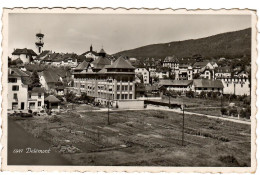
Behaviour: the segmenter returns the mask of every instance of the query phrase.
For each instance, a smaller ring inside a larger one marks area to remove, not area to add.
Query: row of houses
[[[58,107],[59,101],[55,96],[51,95],[45,98],[44,93],[45,93],[44,88],[40,87],[34,87],[30,88],[29,86],[32,82],[31,77],[30,79],[30,74],[17,68],[8,68],[8,95],[7,93],[8,101],[8,111],[16,111],[31,110],[32,112],[36,111],[40,111],[47,108],[57,109]]]

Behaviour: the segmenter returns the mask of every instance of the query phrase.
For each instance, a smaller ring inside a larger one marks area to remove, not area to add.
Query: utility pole
[[[184,104],[183,106],[183,121],[182,134],[182,146],[184,146]]]
[[[184,116],[184,96],[185,96],[183,93],[182,97],[183,95],[183,102],[182,106],[183,114],[183,119],[182,132],[182,146],[184,146],[184,121],[185,123]]]
[[[107,123],[108,121],[108,125],[110,125],[109,114],[109,110],[110,98],[108,98],[108,113],[107,114],[108,116],[107,121],[108,119]],[[110,95],[110,94],[109,93],[109,95]]]

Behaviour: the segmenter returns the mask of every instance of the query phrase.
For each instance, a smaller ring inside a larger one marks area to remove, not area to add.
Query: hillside
[[[117,56],[122,55],[130,57],[143,58],[151,57],[158,58],[164,58],[167,56],[174,55],[177,57],[191,57],[192,55],[199,54],[206,58],[217,58],[221,57],[230,58],[241,57],[244,55],[251,56],[251,27],[243,30],[225,33],[219,34],[212,36],[198,39],[194,39],[167,43],[149,45],[133,49],[120,52],[113,55]]]

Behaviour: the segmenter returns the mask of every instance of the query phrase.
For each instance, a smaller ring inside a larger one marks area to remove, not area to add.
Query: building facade
[[[223,93],[226,94],[244,95],[250,95],[250,83],[248,78],[242,78],[230,77],[228,78],[218,78],[218,80],[222,81],[222,82],[224,86]]]
[[[149,84],[150,80],[150,75],[149,71],[145,68],[136,68],[135,70],[135,74],[137,74],[138,76],[138,74],[142,75],[143,79],[143,83],[145,84]]]
[[[8,99],[8,110],[26,110],[28,105],[28,95],[27,97],[28,91],[28,84],[27,78],[29,78],[29,75],[17,68],[9,68],[8,71],[8,95],[7,93]]]
[[[135,68],[127,61],[124,58],[120,57],[111,65],[104,66],[100,71],[96,72],[92,71],[93,72],[74,72],[74,88],[78,94],[85,93],[90,97],[94,97],[96,102],[98,102],[104,105],[111,104],[115,104],[121,100],[131,100],[135,99]]]

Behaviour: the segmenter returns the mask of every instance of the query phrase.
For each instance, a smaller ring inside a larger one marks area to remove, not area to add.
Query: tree
[[[40,82],[39,77],[36,71],[34,71],[31,76],[32,84],[31,82],[30,87],[31,89],[35,87],[41,87],[41,83]]]
[[[76,96],[73,92],[69,92],[65,94],[65,99],[66,97],[67,102],[74,102],[76,98]]]

